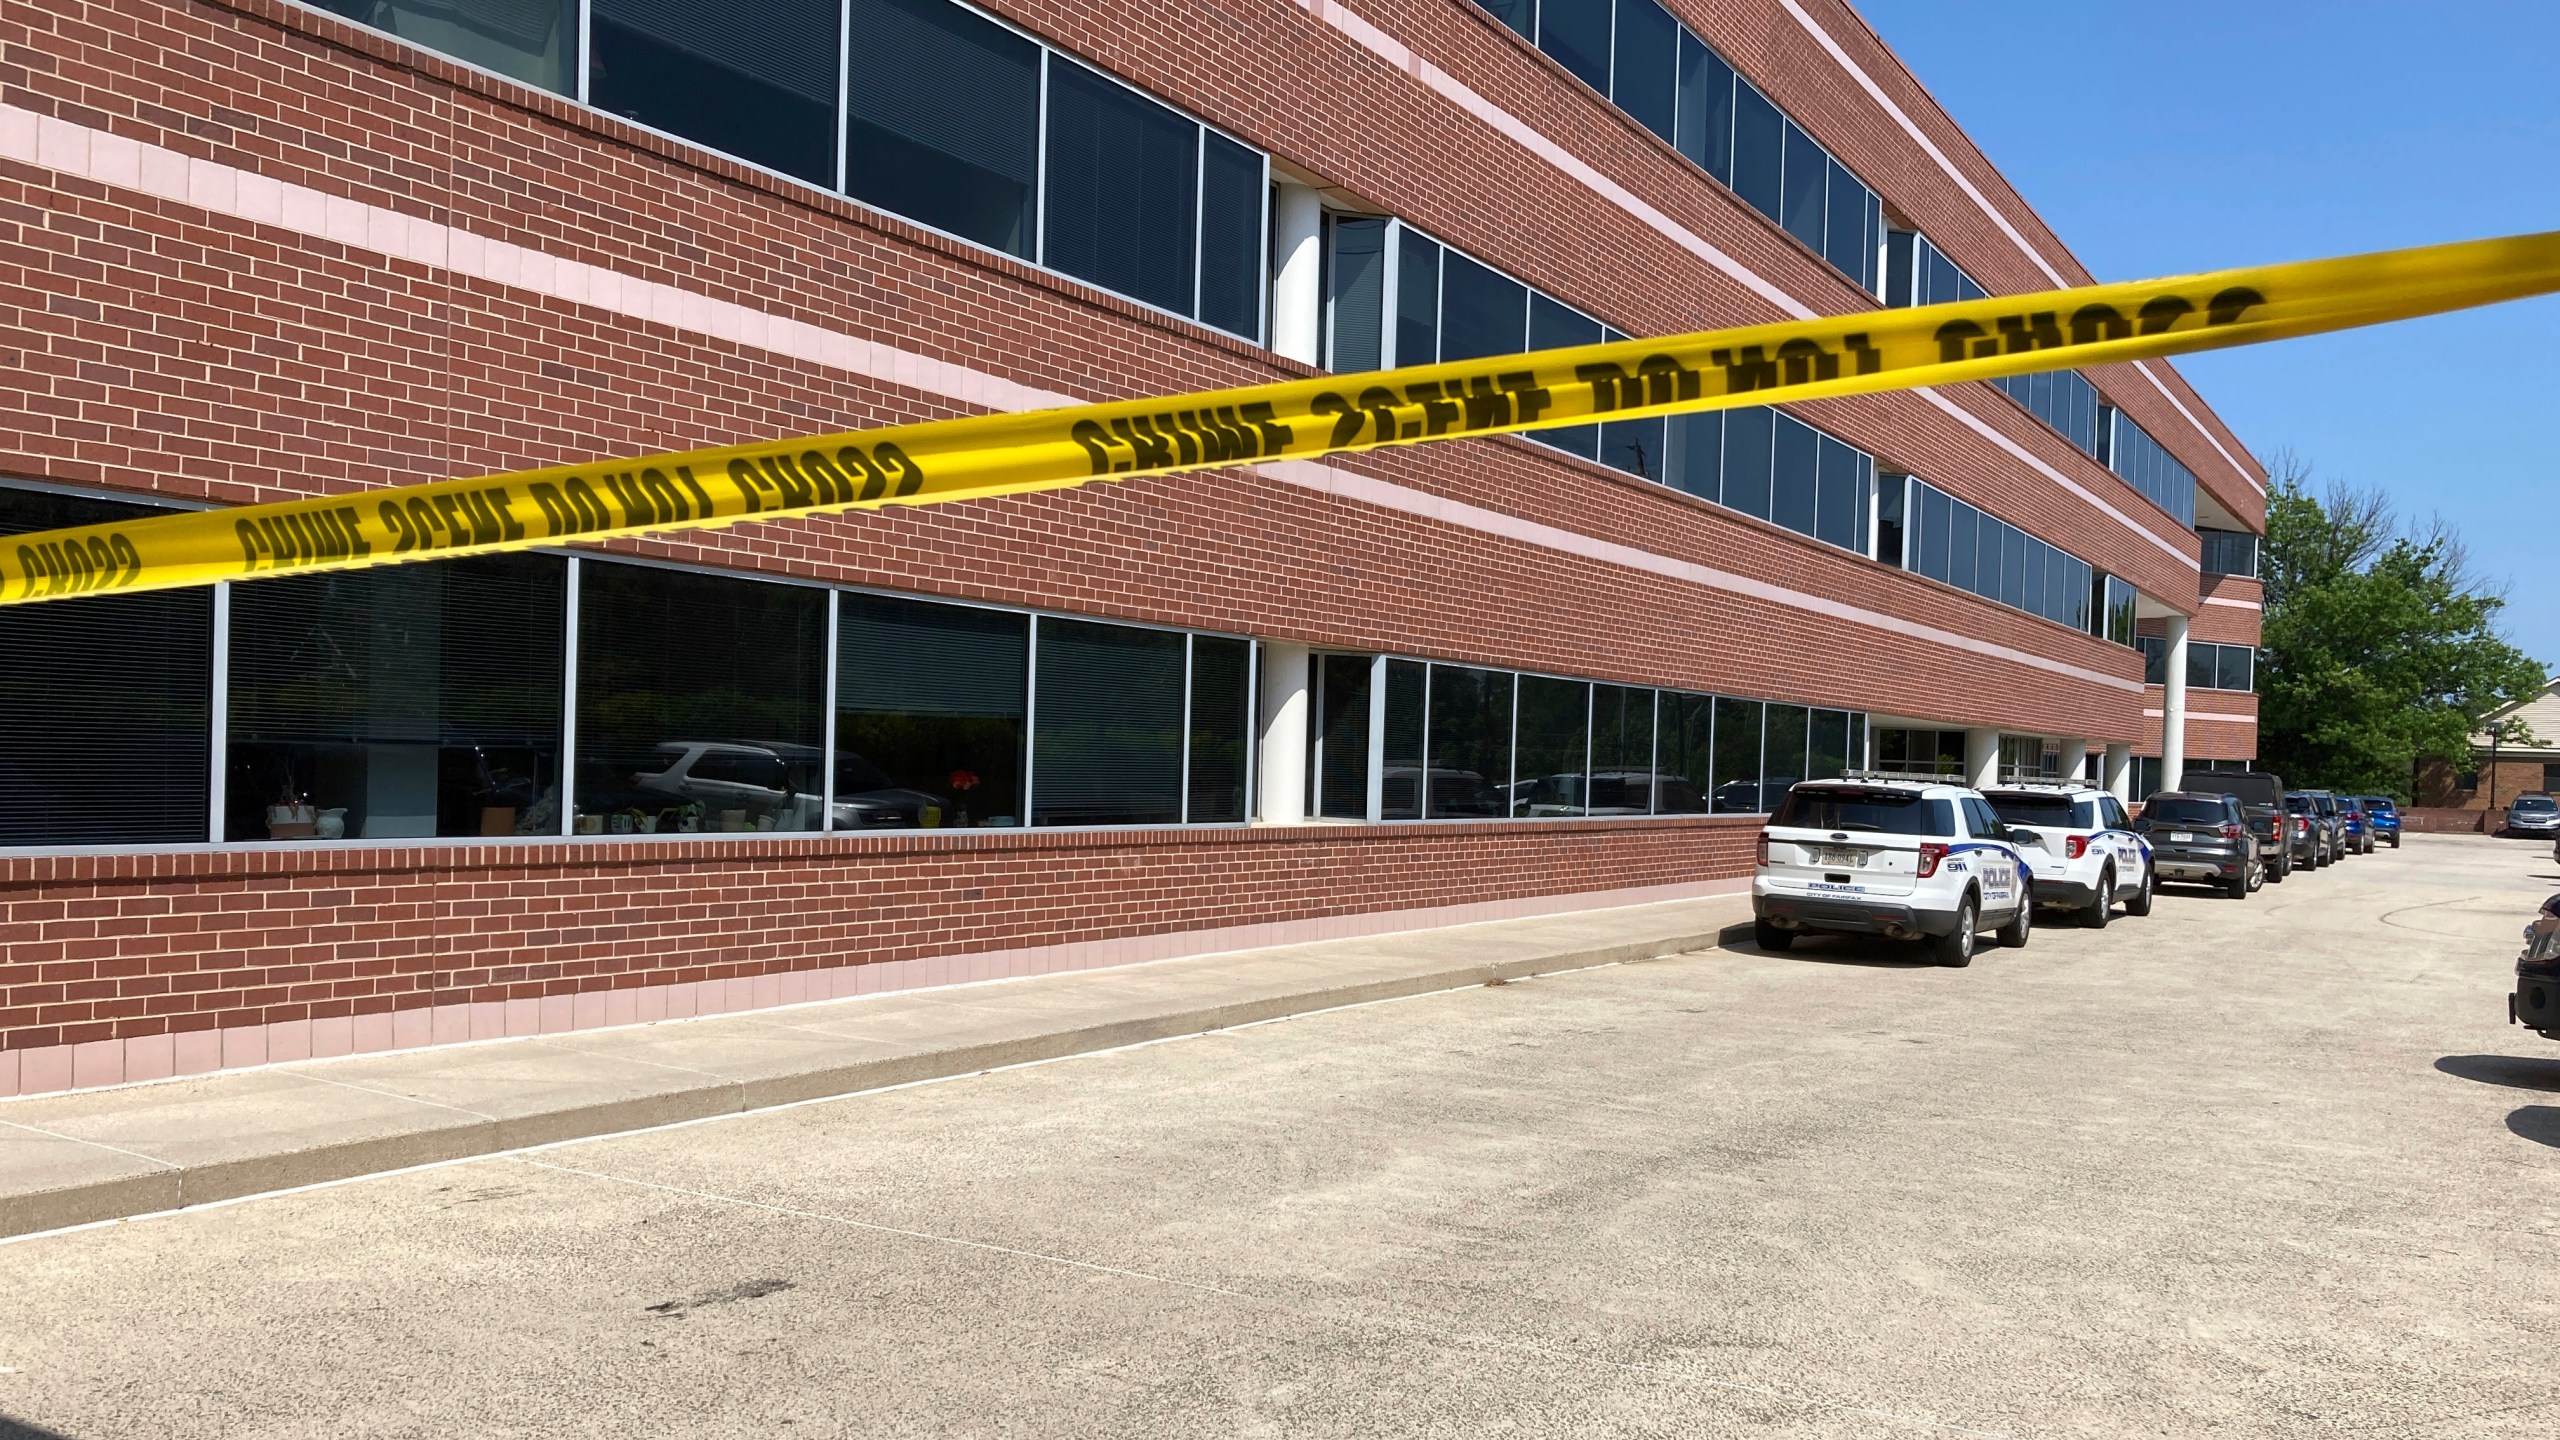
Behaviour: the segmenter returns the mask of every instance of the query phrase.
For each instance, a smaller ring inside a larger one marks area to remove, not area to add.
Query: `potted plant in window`
[[[967,794],[982,782],[976,773],[965,768],[959,768],[950,773],[947,781],[957,797],[952,823],[955,828],[967,828],[971,825],[967,805]]]

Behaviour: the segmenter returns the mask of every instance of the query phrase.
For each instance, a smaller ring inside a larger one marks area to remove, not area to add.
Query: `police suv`
[[[2155,883],[2151,846],[2129,828],[2130,820],[2121,802],[2108,792],[2078,782],[2027,782],[2002,785],[1984,795],[2010,830],[2034,836],[2033,840],[2020,839],[2021,854],[2032,873],[2032,889],[2037,904],[2073,910],[2083,926],[2103,929],[2120,899],[2128,916],[2144,916],[2151,912]]]
[[[1996,925],[2000,944],[2023,947],[2029,936],[2034,906],[2019,839],[1979,793],[1936,776],[1857,772],[1841,779],[1799,782],[1778,803],[1759,839],[1759,862],[1753,885],[1756,942],[1765,950],[1786,950],[1798,934],[1817,932],[1868,934],[1924,941],[1941,965],[1969,965],[1980,929]]]

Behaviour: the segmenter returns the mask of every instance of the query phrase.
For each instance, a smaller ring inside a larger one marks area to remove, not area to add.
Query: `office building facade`
[[[0,610],[0,1094],[107,1084],[319,1055],[605,1025],[1286,941],[1717,893],[1747,876],[1763,802],[1797,779],[1869,764],[1976,776],[2086,772],[2125,791],[2256,752],[2251,673],[2265,476],[2174,366],[2153,362],[1988,384],[1541,433],[548,551]],[[25,0],[5,21],[0,140],[10,381],[0,392],[0,531],[813,433],[2055,287],[2091,278],[1859,18],[1837,0],[1108,0],[741,0],[713,8],[634,0]]]

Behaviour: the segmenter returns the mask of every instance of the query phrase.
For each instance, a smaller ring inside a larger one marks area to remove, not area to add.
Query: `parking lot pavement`
[[[2237,901],[2169,890],[2154,916],[2091,933],[2054,925],[1955,972],[1877,942],[1805,942],[1787,957],[1728,950],[1405,1000],[929,1085],[431,1169],[0,1246],[0,1416],[54,1435],[2161,1435],[2547,1436],[2560,1409],[2547,1372],[2560,1313],[2560,1048],[2502,1022],[2518,931],[2559,880],[2545,848],[2471,837],[2422,837]]]

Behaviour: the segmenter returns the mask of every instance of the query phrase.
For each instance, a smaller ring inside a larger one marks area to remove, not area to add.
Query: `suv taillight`
[[[1948,853],[1948,845],[1937,843],[1924,843],[1919,847],[1916,878],[1923,879],[1932,878],[1937,872],[1940,863]]]
[[[2073,835],[2065,838],[2065,859],[2078,860],[2086,854],[2088,844],[2088,837]]]
[[[2242,838],[2243,831],[2241,826],[2235,823],[2227,823],[2221,827],[2220,833],[2223,839],[2227,840],[2236,841]]]
[[[2298,836],[2306,836],[2310,833],[2307,817],[2297,816],[2294,819],[2294,833]]]
[[[1769,836],[1765,830],[1759,833],[1757,844],[1757,863],[1765,867],[1769,862]]]

